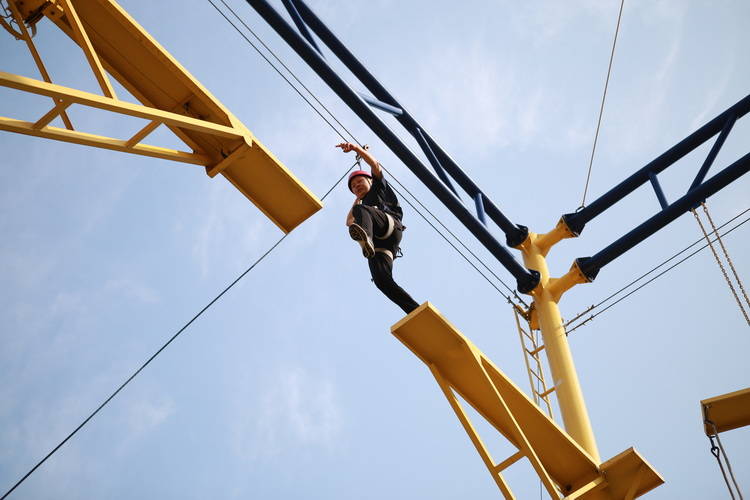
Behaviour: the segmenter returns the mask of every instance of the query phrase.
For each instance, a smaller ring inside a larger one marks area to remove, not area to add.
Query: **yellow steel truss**
[[[444,318],[428,301],[393,326],[391,332],[428,366],[504,497],[510,499],[515,498],[502,472],[520,459],[526,458],[540,477],[550,498],[628,500],[639,497],[664,482],[661,476],[632,448],[601,464],[550,418],[472,343]],[[457,393],[518,450],[498,463],[494,461],[457,398]]]
[[[113,0],[7,0],[14,18],[42,76],[43,81],[0,72],[0,86],[52,98],[53,107],[33,122],[0,116],[0,129],[23,134],[204,166],[210,178],[220,174],[228,180],[285,232],[290,231],[322,207],[322,203],[233,115]],[[45,16],[75,41],[82,49],[104,96],[53,84],[27,30]],[[73,104],[145,119],[146,125],[131,137],[116,138],[74,130],[66,112]],[[144,144],[144,140],[161,125],[170,128],[187,146],[190,151],[181,151]],[[112,76],[143,104],[134,104],[118,99],[108,75]],[[66,128],[53,127],[49,124],[58,116],[62,118]]]

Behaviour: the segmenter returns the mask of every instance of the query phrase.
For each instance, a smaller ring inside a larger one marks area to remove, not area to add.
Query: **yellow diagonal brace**
[[[473,349],[472,349],[476,362],[479,366],[494,390],[495,396],[500,404],[501,410],[506,414],[513,425],[512,431],[516,434],[516,441],[519,445],[519,449],[526,455],[535,471],[540,478],[544,486],[551,498],[556,499],[560,497],[549,474],[540,460],[536,452],[530,444],[526,436],[518,422],[508,407],[503,397],[487,371],[483,357]]]
[[[70,106],[70,103],[62,101],[58,103],[49,111],[33,124],[32,128],[37,130],[41,129],[47,125],[58,116],[65,111],[66,108]]]
[[[139,143],[152,132],[161,124],[159,121],[152,121],[131,137],[127,142],[127,146],[131,147]]]
[[[30,34],[15,2],[12,0],[8,3],[12,14],[21,31],[24,40],[37,66],[41,75],[45,82],[52,83],[51,78],[38,52]],[[73,126],[66,112],[62,111],[60,115],[65,125],[68,130],[73,130]],[[52,99],[56,104],[59,102],[55,99]]]
[[[14,132],[39,137],[124,152],[198,165],[205,165],[211,160],[204,155],[141,144],[129,146],[127,141],[55,127],[47,126],[37,130],[33,128],[33,123],[0,116],[0,130]]]
[[[501,472],[512,465],[525,456],[522,451],[519,450],[508,458],[502,462],[493,467],[493,471],[497,472],[497,473]]]
[[[607,485],[606,481],[603,477],[599,477],[595,479],[584,485],[574,492],[564,498],[564,500],[576,500],[580,498],[585,498],[583,496],[601,489]],[[608,498],[606,495],[604,498]]]
[[[638,489],[641,481],[646,471],[646,466],[642,465],[638,467],[638,470],[633,479],[631,485],[626,494],[624,500],[633,500]]]
[[[74,32],[75,38],[83,50],[95,76],[104,94],[108,97],[116,99],[116,94],[106,74],[99,58],[96,53],[76,11],[71,0],[58,0],[65,12],[67,18]]]
[[[126,102],[66,87],[0,71],[0,86],[6,87],[60,99],[75,104],[83,105],[145,119],[152,121],[156,120],[171,126],[187,129],[226,138],[239,138],[243,136],[243,131],[229,127],[141,105]]]
[[[475,447],[481,458],[506,500],[516,500],[513,494],[501,473],[495,470],[495,466],[493,460],[488,451],[456,397],[451,388],[435,366],[430,363],[429,367],[437,382],[458,418]]]

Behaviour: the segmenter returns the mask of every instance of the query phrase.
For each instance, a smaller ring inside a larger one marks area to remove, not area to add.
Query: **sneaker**
[[[349,233],[352,239],[358,242],[362,248],[363,256],[369,259],[373,257],[375,253],[373,242],[371,238],[363,228],[357,224],[354,223],[349,226]]]

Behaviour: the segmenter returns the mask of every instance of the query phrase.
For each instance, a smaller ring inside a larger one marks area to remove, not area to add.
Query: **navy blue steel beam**
[[[649,178],[658,200],[662,208],[662,209],[667,208],[669,204],[667,201],[663,191],[661,187],[656,174],[652,172],[649,173]]]
[[[380,120],[358,94],[347,85],[307,41],[298,34],[278,13],[266,0],[246,0],[261,16],[371,129],[399,158],[451,211],[480,241],[516,279],[518,291],[529,293],[539,283],[539,272],[526,269],[517,262],[504,246],[498,242],[481,222],[477,220],[449,190],[446,186],[433,175],[387,125]]]
[[[348,49],[309,7],[303,0],[294,0],[303,19],[319,38],[366,87],[379,100],[401,109],[403,113],[395,118],[413,135],[417,129],[422,130],[424,136],[443,167],[474,200],[477,194],[483,191],[469,178],[452,158],[443,150],[411,115]],[[523,242],[528,233],[527,227],[513,224],[484,193],[483,198],[486,212],[505,234],[509,246],[515,247]]]
[[[486,221],[484,205],[483,200],[483,194],[478,192],[474,199],[478,217],[481,222],[486,225]]]
[[[670,205],[599,252],[592,257],[580,258],[576,260],[580,269],[589,280],[593,280],[601,268],[658,231],[694,207],[696,203],[709,197],[750,171],[750,152]]]
[[[727,120],[702,166],[688,190],[690,191],[702,183],[707,173],[735,123],[737,118],[735,115],[731,115]]]
[[[324,57],[322,52],[315,41],[301,17],[293,1],[294,0],[282,0],[282,2],[290,15],[290,16],[297,27],[300,33],[315,49],[322,57]]]
[[[721,131],[732,116],[737,120],[750,111],[750,94],[710,121],[680,142],[578,212],[564,215],[563,219],[574,234],[580,234],[586,224],[649,180],[649,173],[657,174],[678,161]]]
[[[378,100],[362,92],[358,92],[358,93],[362,99],[373,107],[389,113],[395,116],[400,116],[403,112],[401,109]]]
[[[460,196],[453,186],[446,174],[440,162],[427,141],[423,132],[421,129],[418,128],[412,133],[421,148],[432,165],[435,171],[440,178],[460,200]]]
[[[505,233],[507,244],[514,248],[523,243],[526,239],[528,235],[528,228],[522,225],[512,223],[488,197],[466,176],[466,182],[462,184],[461,178],[454,175],[457,171],[464,175],[453,159],[433,140],[431,136],[427,135],[426,138],[429,143],[441,162],[465,190],[475,199],[479,195],[481,195],[486,213]],[[472,186],[477,188],[471,191]]]

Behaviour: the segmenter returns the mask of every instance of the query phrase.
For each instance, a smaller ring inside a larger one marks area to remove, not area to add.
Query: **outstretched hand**
[[[343,153],[348,153],[352,151],[356,151],[358,147],[354,144],[348,142],[344,142],[344,143],[337,144],[336,147],[341,148]]]
[[[346,153],[354,151],[359,155],[361,155],[369,149],[369,145],[360,146],[353,143],[346,142],[335,145],[336,147],[341,148],[342,152]]]

